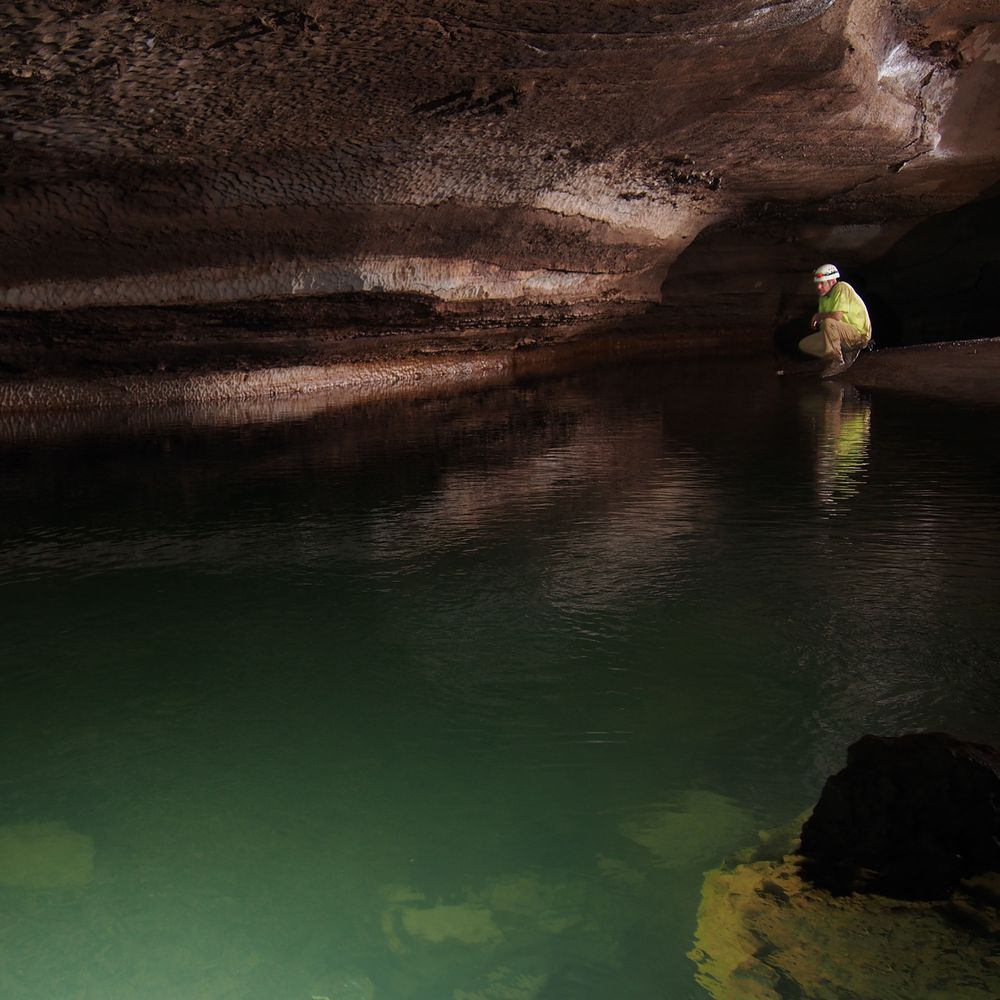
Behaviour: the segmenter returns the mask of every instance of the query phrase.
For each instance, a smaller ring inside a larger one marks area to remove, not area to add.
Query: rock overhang
[[[339,295],[419,295],[501,316],[510,306],[610,313],[612,305],[669,303],[656,322],[774,328],[818,254],[858,268],[880,260],[907,232],[980,196],[998,177],[996,84],[1000,82],[1000,8],[970,0],[884,3],[867,0],[576,3],[458,0],[444,4],[291,2],[284,4],[31,0],[7,15],[0,64],[6,97],[0,132],[2,164],[0,308],[25,311],[231,302]],[[750,290],[770,289],[736,319],[718,289]],[[713,281],[701,289],[691,276],[707,273]]]

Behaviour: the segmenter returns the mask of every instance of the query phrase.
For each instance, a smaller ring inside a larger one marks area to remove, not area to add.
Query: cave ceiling
[[[1,308],[43,310],[101,306],[190,304],[370,292],[425,295],[442,302],[590,303],[595,311],[618,302],[661,302],[675,264],[712,233],[732,232],[743,247],[733,269],[752,272],[755,241],[788,240],[787,266],[811,266],[817,253],[874,260],[916,224],[974,201],[1000,177],[1000,3],[969,0],[604,0],[454,0],[436,3],[301,0],[275,5],[232,2],[105,2],[25,0],[0,12]],[[762,274],[776,260],[761,252]]]

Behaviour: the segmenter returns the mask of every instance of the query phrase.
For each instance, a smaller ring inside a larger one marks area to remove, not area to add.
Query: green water
[[[388,398],[344,411],[324,398],[182,411],[10,417],[0,424],[0,606],[3,619],[0,802],[0,996],[7,1000],[675,1000],[702,998],[688,960],[703,870],[809,806],[858,735],[937,729],[1000,744],[1000,692],[995,673],[1000,634],[1000,425],[995,411],[839,389],[805,378],[776,379],[770,364],[645,364],[428,397]],[[63,869],[46,875],[47,853],[63,851]]]

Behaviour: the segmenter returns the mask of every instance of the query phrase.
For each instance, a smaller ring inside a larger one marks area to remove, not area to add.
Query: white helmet
[[[840,275],[836,266],[832,264],[824,264],[817,268],[813,274],[813,280],[816,283],[839,279]]]

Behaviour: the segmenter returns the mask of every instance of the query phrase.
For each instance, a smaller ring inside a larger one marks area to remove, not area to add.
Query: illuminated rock
[[[847,768],[830,778],[798,841],[789,827],[705,876],[692,958],[698,980],[717,1000],[781,1000],[790,996],[821,1000],[915,1000],[996,1000],[1000,983],[1000,868],[997,845],[1000,759],[991,747],[966,743],[939,732],[890,738],[865,737],[849,748]]]
[[[872,895],[835,896],[802,880],[797,857],[785,861],[750,863],[708,873],[704,882],[694,948],[690,953],[698,981],[716,1000],[782,1000],[790,996],[821,1000],[930,1000],[995,1000],[1000,979],[1000,877],[982,878],[964,886],[952,900],[941,902],[899,901]]]

